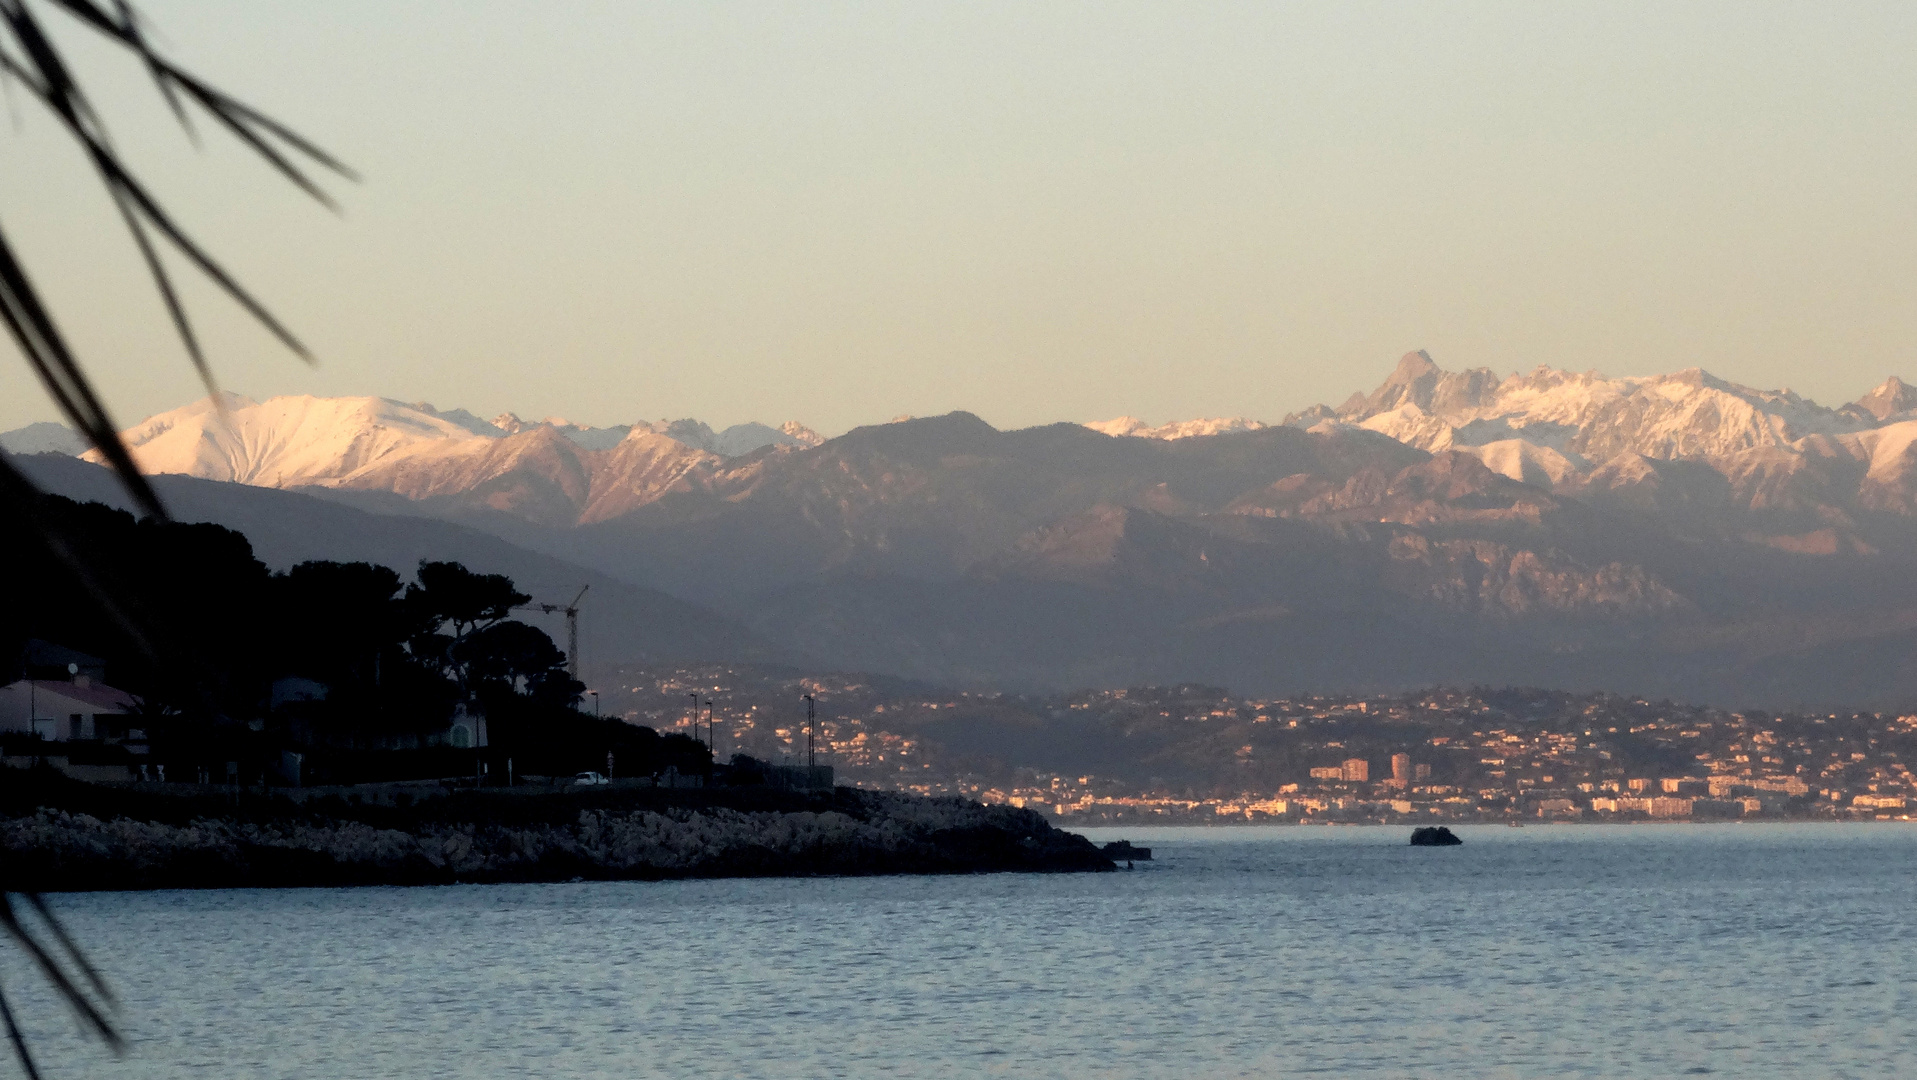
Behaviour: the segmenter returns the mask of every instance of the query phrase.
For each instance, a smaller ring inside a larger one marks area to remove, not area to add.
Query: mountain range
[[[250,486],[281,488],[314,515],[353,512],[366,537],[427,519],[679,604],[703,630],[696,649],[608,642],[607,662],[625,652],[766,656],[971,685],[1098,686],[1202,679],[1251,692],[1347,691],[1438,683],[1520,683],[1766,705],[1893,703],[1917,692],[1917,394],[1896,377],[1841,408],[1737,385],[1696,370],[1633,379],[1561,372],[1448,371],[1414,351],[1374,390],[1269,423],[1236,417],[1151,426],[1133,419],[1000,431],[964,412],[864,427],[828,440],[796,423],[713,429],[689,420],[597,429],[364,398],[204,402],[152,418],[127,433],[146,469],[201,478],[193,496],[204,515]],[[350,556],[350,528],[328,557]]]

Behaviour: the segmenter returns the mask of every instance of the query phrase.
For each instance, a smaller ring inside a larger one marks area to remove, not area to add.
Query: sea
[[[155,1078],[692,1077],[1874,1077],[1917,1076],[1917,823],[1461,826],[1459,848],[1410,848],[1407,828],[1243,827],[1084,830],[1152,847],[1154,859],[1111,874],[779,879],[451,887],[65,894],[50,901],[114,988],[128,1047],[119,1057],[87,1038],[13,951],[0,958],[0,979],[46,1076]]]

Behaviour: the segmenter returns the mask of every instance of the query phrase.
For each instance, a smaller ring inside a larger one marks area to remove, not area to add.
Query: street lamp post
[[[595,719],[601,718],[600,701],[600,696],[598,692],[590,690],[586,692],[593,698],[595,709]]]
[[[807,741],[807,764],[809,768],[815,765],[814,739],[815,723],[815,704],[813,695],[808,693],[803,696],[806,703],[807,715],[806,737]]]

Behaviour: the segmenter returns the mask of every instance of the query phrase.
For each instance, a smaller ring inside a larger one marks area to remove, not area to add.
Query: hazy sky
[[[1404,350],[1425,347],[1446,367],[1551,365],[1635,375],[1691,367],[1837,404],[1896,371],[1917,380],[1917,5],[1906,3],[1039,3],[757,4],[447,0],[145,0],[174,57],[305,131],[362,170],[364,184],[335,184],[344,216],[311,206],[216,132],[195,152],[135,68],[70,32],[119,139],[188,224],[311,342],[322,365],[305,369],[203,287],[189,290],[224,386],[248,394],[366,394],[601,424],[690,414],[715,423],[798,418],[830,433],[893,416],[969,409],[1001,427],[1117,416],[1281,415],[1376,384]],[[124,424],[201,392],[110,209],[45,118],[14,93],[18,125],[0,132],[0,224],[27,256]],[[0,367],[0,428],[52,415],[17,359]]]

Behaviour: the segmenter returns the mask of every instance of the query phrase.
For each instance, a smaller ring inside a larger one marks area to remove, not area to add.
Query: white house
[[[0,688],[0,731],[39,733],[46,741],[61,742],[73,740],[122,739],[128,737],[127,724],[137,700],[126,692],[94,682],[82,675],[71,680],[22,680]]]
[[[483,710],[475,704],[462,704],[456,706],[452,720],[445,735],[446,744],[456,748],[486,748],[489,744],[486,718]]]

